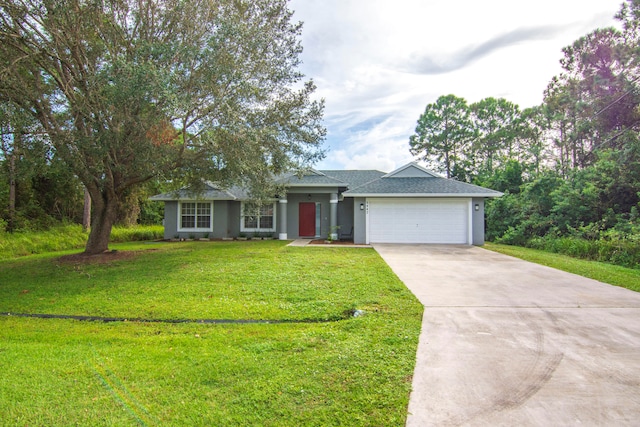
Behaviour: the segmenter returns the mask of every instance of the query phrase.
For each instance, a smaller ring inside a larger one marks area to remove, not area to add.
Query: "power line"
[[[594,117],[596,117],[613,106],[615,104],[624,98],[624,97],[633,92],[638,88],[634,87],[633,87],[624,93],[619,97],[613,101],[597,112],[595,113]],[[639,78],[640,80],[640,76],[637,77],[630,81],[630,83],[635,83]]]

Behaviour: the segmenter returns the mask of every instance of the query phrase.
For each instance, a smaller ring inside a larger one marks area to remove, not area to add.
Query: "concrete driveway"
[[[602,426],[640,425],[640,293],[612,286],[475,247],[464,246],[404,245],[376,244],[375,248],[400,278],[425,306],[407,426],[571,426],[575,425]]]

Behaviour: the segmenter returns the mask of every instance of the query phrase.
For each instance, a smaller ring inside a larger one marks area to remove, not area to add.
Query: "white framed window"
[[[210,232],[213,231],[213,202],[200,202],[190,201],[188,202],[180,202],[178,218],[179,218],[178,231]]]
[[[243,201],[241,209],[241,232],[275,232],[276,228],[276,203],[271,203],[259,205],[254,203],[244,202]]]

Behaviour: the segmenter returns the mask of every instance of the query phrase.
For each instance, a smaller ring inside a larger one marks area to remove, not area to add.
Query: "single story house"
[[[422,243],[483,245],[484,241],[484,199],[502,196],[500,192],[442,177],[415,163],[410,163],[390,173],[373,170],[311,170],[302,176],[291,174],[280,177],[275,181],[286,186],[286,194],[273,199],[272,203],[256,207],[244,190],[239,188],[221,189],[207,182],[205,190],[195,197],[186,190],[156,195],[150,199],[165,202],[164,237],[168,239],[194,237],[227,238],[243,236],[272,236],[282,240],[302,238],[350,238],[357,244],[384,243]]]

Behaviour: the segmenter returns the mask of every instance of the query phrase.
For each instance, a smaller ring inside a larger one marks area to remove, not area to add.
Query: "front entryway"
[[[312,202],[303,202],[299,204],[299,237],[314,237],[316,234],[316,203]]]

